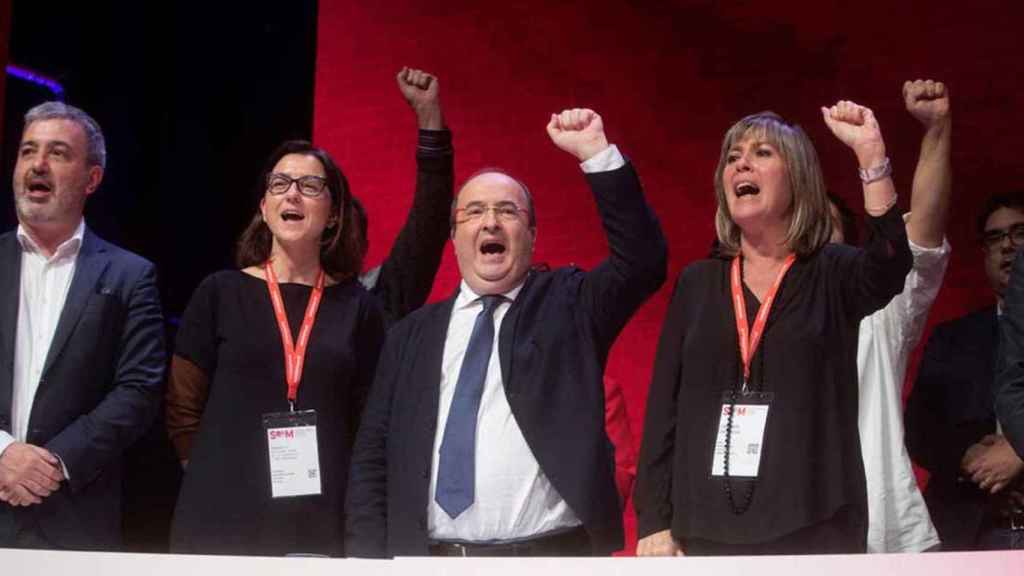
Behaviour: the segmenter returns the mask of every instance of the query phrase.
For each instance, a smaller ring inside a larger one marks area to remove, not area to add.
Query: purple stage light
[[[11,76],[15,77],[48,89],[54,96],[56,100],[64,101],[65,93],[63,86],[55,80],[49,77],[29,69],[14,65],[8,64],[6,67],[6,73]]]

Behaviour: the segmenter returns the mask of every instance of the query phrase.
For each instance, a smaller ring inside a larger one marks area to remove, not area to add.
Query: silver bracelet
[[[892,164],[887,156],[879,165],[866,169],[858,168],[858,172],[863,184],[869,184],[892,175]]]

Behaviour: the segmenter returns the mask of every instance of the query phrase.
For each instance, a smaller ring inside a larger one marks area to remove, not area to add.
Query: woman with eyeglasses
[[[713,257],[689,265],[679,277],[660,337],[648,401],[635,495],[640,555],[798,554],[864,552],[866,543],[866,487],[857,428],[858,376],[856,361],[858,324],[863,317],[880,308],[902,290],[911,256],[878,124],[870,110],[846,101],[822,110],[824,120],[836,137],[853,150],[859,163],[870,237],[864,249],[829,243],[832,221],[817,154],[803,129],[770,112],[744,117],[726,132],[715,177],[719,249]]]
[[[186,470],[172,525],[171,550],[180,553],[284,555],[289,554],[343,555],[344,497],[351,446],[386,331],[379,302],[358,281],[363,255],[361,229],[345,177],[326,152],[306,142],[293,141],[284,143],[270,156],[263,176],[264,190],[255,214],[237,244],[237,269],[215,273],[204,280],[195,291],[179,326],[169,385],[168,405],[173,407],[177,426],[187,419],[198,424],[198,433],[185,435]]]

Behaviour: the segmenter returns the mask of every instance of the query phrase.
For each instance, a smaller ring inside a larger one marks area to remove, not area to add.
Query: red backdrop
[[[713,235],[714,204],[712,177],[724,131],[742,115],[770,108],[803,125],[817,146],[829,185],[855,206],[861,205],[855,158],[825,129],[817,107],[847,98],[873,107],[882,126],[906,208],[921,129],[903,110],[900,88],[905,79],[937,78],[952,86],[954,113],[955,208],[949,234],[955,254],[931,322],[957,316],[990,300],[972,230],[975,215],[986,195],[1023,186],[1018,115],[1024,102],[1020,78],[1018,27],[1024,14],[1020,0],[962,3],[865,1],[853,2],[627,2],[522,0],[490,6],[468,0],[363,2],[321,1],[313,136],[337,158],[371,215],[371,265],[383,259],[410,206],[413,184],[414,119],[396,90],[393,77],[403,64],[423,68],[439,76],[446,121],[455,134],[457,182],[480,167],[498,165],[522,177],[533,190],[538,216],[537,261],[591,267],[606,255],[606,245],[593,203],[574,161],[550,144],[543,129],[550,113],[569,107],[592,107],[603,115],[609,136],[637,166],[650,200],[660,217],[670,243],[669,282],[636,316],[615,345],[607,373],[623,384],[632,427],[639,432],[657,337],[675,277],[686,264],[706,254]],[[432,299],[444,298],[457,286],[458,274],[450,249],[439,273]]]

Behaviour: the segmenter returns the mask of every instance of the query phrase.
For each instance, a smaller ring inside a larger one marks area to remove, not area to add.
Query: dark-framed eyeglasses
[[[514,202],[503,202],[489,206],[479,202],[473,202],[464,207],[455,210],[455,221],[460,224],[482,219],[488,211],[493,211],[496,219],[504,223],[509,223],[514,222],[520,219],[520,214],[528,211],[519,207]]]
[[[1002,229],[996,229],[986,230],[981,236],[980,241],[985,250],[993,250],[1002,245],[1003,241],[1008,238],[1014,248],[1024,246],[1024,223],[1019,223]]]
[[[319,196],[326,190],[327,182],[325,178],[314,175],[307,175],[297,178],[293,178],[285,174],[279,173],[273,173],[268,176],[267,181],[267,191],[272,195],[284,195],[290,188],[294,182],[298,190],[304,197],[314,198]]]

